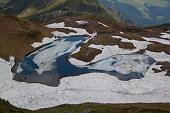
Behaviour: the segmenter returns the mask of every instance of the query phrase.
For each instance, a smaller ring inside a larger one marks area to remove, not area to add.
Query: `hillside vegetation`
[[[63,105],[56,107],[44,109],[33,111],[28,110],[24,109],[17,108],[13,106],[8,102],[4,100],[0,100],[0,113],[169,113],[170,111],[170,104],[116,104],[95,104],[89,103],[77,105]]]

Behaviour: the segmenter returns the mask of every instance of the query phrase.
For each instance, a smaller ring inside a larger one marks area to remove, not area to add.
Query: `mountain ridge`
[[[98,0],[81,0],[83,1],[77,0],[45,0],[43,1],[39,0],[33,1],[35,0],[17,0],[9,1],[3,0],[5,1],[0,1],[0,8],[1,12],[12,15],[17,16],[21,18],[27,18],[32,19],[33,17],[35,21],[35,18],[47,16],[48,20],[49,18],[53,17],[54,18],[57,16],[66,15],[64,16],[71,15],[75,15],[79,14],[84,15],[94,15],[112,19],[114,19],[110,12],[99,3]],[[50,17],[49,16],[50,14]]]

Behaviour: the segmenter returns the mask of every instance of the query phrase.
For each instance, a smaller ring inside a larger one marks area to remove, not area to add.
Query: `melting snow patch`
[[[53,37],[52,38],[44,37],[42,41],[43,42],[34,42],[32,45],[32,47],[36,48],[48,43],[54,42],[57,38]]]
[[[59,23],[55,23],[47,25],[46,26],[50,28],[64,28],[65,27],[65,23],[63,22]]]
[[[170,40],[161,39],[157,38],[150,38],[142,37],[146,40],[149,41],[153,41],[164,44],[169,45],[170,45]]]
[[[105,27],[109,27],[105,24],[100,22],[97,23]]]
[[[124,34],[124,32],[120,32],[120,34]]]
[[[65,27],[65,26],[64,22],[60,23],[56,23],[47,25],[47,27],[52,28],[61,28],[65,29],[63,28],[68,29],[75,31],[77,32],[75,33],[72,32],[68,34],[60,32],[57,31],[53,32],[53,35],[57,36],[55,37],[62,36],[67,36],[80,35],[88,35],[92,37],[96,36],[97,34],[98,33],[93,33],[91,34],[86,31],[86,29],[78,28],[69,27]]]
[[[170,41],[170,34],[168,33],[160,33],[163,35],[159,36],[164,39],[169,39]]]
[[[140,49],[145,49],[148,47],[146,46],[152,43],[145,41],[129,40],[129,39],[118,36],[112,36],[113,38],[122,39],[121,41],[124,42],[128,42],[133,43],[133,44],[136,48],[138,52]]]
[[[88,23],[88,21],[80,20],[82,21],[76,21],[79,25],[83,25]]]
[[[162,62],[166,61],[169,61],[170,63],[170,55],[167,54],[163,52],[151,52],[147,50],[146,50],[145,54],[149,55],[150,56],[156,60],[157,61],[164,61]]]
[[[96,56],[94,60],[91,62],[95,62],[105,58],[109,57],[113,55],[122,54],[130,54],[135,52],[138,50],[133,49],[135,50],[128,50],[120,48],[118,47],[120,46],[114,45],[116,46],[112,46],[108,45],[109,46],[97,45],[92,44],[88,47],[99,49],[102,50],[102,53]]]

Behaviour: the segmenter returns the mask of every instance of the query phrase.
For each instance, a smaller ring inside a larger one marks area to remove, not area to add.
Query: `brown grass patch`
[[[89,62],[93,60],[97,55],[102,53],[102,51],[98,49],[87,47],[81,47],[80,51],[70,56],[72,56],[72,57],[82,61]]]
[[[164,52],[169,55],[170,55],[170,45],[163,44],[156,42],[152,42],[153,44],[148,45],[147,50],[154,52]]]
[[[15,56],[17,61],[19,60],[26,54],[34,49],[35,48],[31,47],[31,44],[36,41],[41,41],[43,37],[52,37],[51,31],[53,30],[48,28],[47,28],[41,25],[39,25],[35,23],[30,22],[18,19],[18,18],[10,16],[1,16],[0,19],[0,57],[5,59],[8,60],[9,56],[13,55],[14,56]]]
[[[133,40],[144,41],[146,40],[142,38],[143,37],[139,35],[139,34],[127,32],[125,32],[119,36],[129,39],[129,40]]]
[[[126,42],[122,42],[121,39],[119,39],[111,37],[113,35],[105,34],[99,34],[101,35],[97,35],[94,39],[89,41],[91,44],[102,45],[106,46],[109,45],[117,45],[121,48],[126,49],[135,49],[136,47],[132,44],[134,43]]]
[[[71,29],[63,28],[57,28],[54,30],[68,34],[71,33],[77,33],[77,32]]]

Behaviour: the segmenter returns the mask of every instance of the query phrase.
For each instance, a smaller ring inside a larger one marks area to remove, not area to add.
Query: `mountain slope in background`
[[[33,19],[32,18],[35,20],[42,20],[46,19],[55,18],[59,16],[68,15],[80,15],[78,14],[85,15],[93,15],[105,17],[113,19],[112,15],[110,14],[108,10],[101,6],[99,2],[96,0],[42,0],[44,1],[38,0],[10,0],[1,0],[0,3],[0,8],[1,12],[20,17],[25,18],[29,17],[29,19]]]
[[[161,24],[168,23],[170,22],[170,12],[169,14],[170,8],[170,0],[135,0],[136,1],[132,0],[99,0],[101,3],[108,7],[112,9],[112,8],[117,9],[120,14],[121,18],[122,18],[125,20],[131,21],[134,25],[141,26],[152,26]]]

